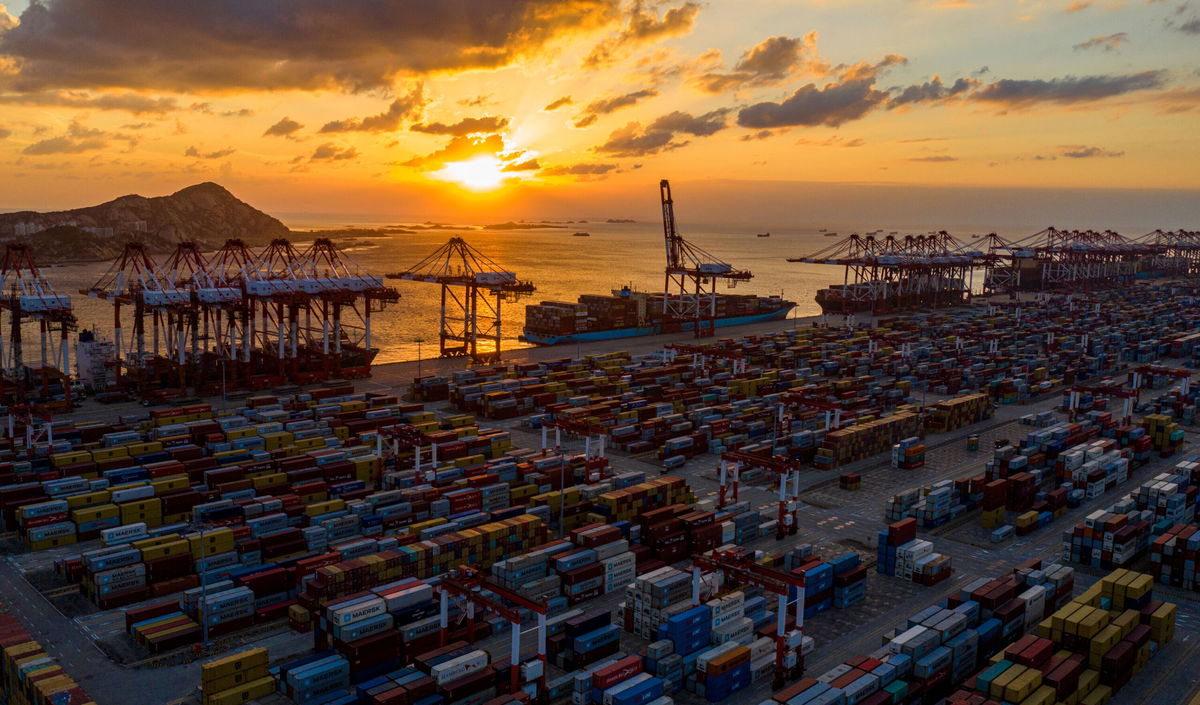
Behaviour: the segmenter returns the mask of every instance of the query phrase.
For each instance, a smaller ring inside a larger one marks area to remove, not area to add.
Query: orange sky
[[[201,180],[215,180],[266,211],[532,217],[621,207],[623,199],[641,199],[626,211],[644,214],[653,204],[656,180],[770,182],[773,200],[786,182],[958,188],[946,217],[956,217],[1011,188],[1120,190],[1131,221],[1158,226],[1162,198],[1139,193],[1199,190],[1200,0],[645,0],[443,0],[437,3],[216,0],[189,4],[148,0],[19,0],[0,7],[0,208],[47,208],[79,206],[134,191],[154,196]],[[706,189],[705,205],[715,213],[753,206],[754,188]],[[1064,212],[1086,212],[1086,198],[1065,195]],[[1169,212],[1174,219],[1200,215],[1185,205]],[[777,217],[803,217],[776,201]]]

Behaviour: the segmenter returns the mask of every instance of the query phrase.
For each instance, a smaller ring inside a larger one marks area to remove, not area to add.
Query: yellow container
[[[311,517],[331,512],[340,511],[345,508],[345,501],[340,499],[312,502],[306,508],[306,515]]]
[[[180,555],[189,553],[189,542],[182,539],[162,544],[140,550],[144,562],[164,557]]]
[[[1025,666],[1014,664],[1002,673],[993,679],[989,687],[989,693],[992,698],[1000,700],[1004,699],[1009,686],[1015,679],[1027,670]]]
[[[97,491],[84,493],[67,497],[68,505],[71,509],[106,504],[110,501],[111,493],[107,490],[99,490]]]
[[[207,685],[238,673],[243,673],[256,667],[266,668],[269,664],[268,650],[262,647],[258,647],[217,659],[201,666],[201,685]]]

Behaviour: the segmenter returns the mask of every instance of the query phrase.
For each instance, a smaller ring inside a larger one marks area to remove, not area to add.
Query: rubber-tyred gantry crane
[[[663,178],[660,182],[660,196],[662,208],[666,257],[663,316],[665,330],[677,326],[680,331],[691,325],[697,338],[714,334],[716,314],[716,289],[718,281],[724,281],[733,287],[737,282],[752,279],[751,271],[739,270],[683,238],[677,229],[669,181]]]
[[[779,455],[762,456],[740,451],[724,451],[721,456],[719,475],[718,507],[722,509],[729,503],[738,501],[740,475],[743,468],[750,469],[760,468],[774,474],[778,482],[778,508],[776,537],[778,541],[789,535],[795,535],[798,530],[798,520],[800,485],[800,462]]]
[[[465,600],[469,642],[475,643],[476,609],[493,613],[511,623],[510,680],[510,692],[515,693],[522,687],[522,670],[525,674],[524,680],[537,683],[539,700],[546,694],[547,658],[547,604],[536,602],[520,594],[502,587],[489,580],[477,570],[468,566],[462,566],[443,576],[437,588],[439,595],[440,646],[446,646],[449,635],[449,600],[453,597]],[[522,628],[521,607],[536,614],[537,624],[532,630],[537,632],[537,658],[527,663],[521,662],[521,639],[526,630]],[[500,599],[513,603],[516,607],[505,605]],[[485,595],[484,591],[492,593],[497,599]]]
[[[1132,420],[1133,403],[1138,396],[1138,390],[1116,384],[1102,384],[1098,385],[1085,385],[1072,387],[1068,392],[1067,401],[1068,420],[1074,422],[1077,416],[1082,394],[1091,394],[1100,396],[1118,398],[1122,400],[1122,408],[1120,420],[1121,425],[1128,425]]]
[[[471,246],[462,237],[453,237],[447,243],[406,271],[388,274],[388,278],[440,284],[441,291],[439,343],[441,358],[468,357],[477,364],[499,361],[502,340],[501,319],[501,305],[503,301],[515,301],[530,295],[536,290],[532,283],[519,280],[515,273],[507,270]]]
[[[802,650],[806,582],[804,577],[781,572],[753,562],[753,552],[723,551],[714,549],[711,553],[693,555],[692,560],[692,605],[701,604],[701,589],[702,577],[704,573],[722,572],[730,582],[757,586],[776,596],[776,641],[774,688],[779,689],[793,676],[798,677],[803,674],[804,663]],[[787,629],[788,607],[795,604],[794,630]]]

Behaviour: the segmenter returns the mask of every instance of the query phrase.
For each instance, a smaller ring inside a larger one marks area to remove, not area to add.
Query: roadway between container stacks
[[[188,694],[199,684],[200,661],[167,667],[130,669],[114,663],[93,643],[93,638],[112,631],[116,619],[119,631],[124,631],[124,612],[120,609],[96,613],[75,620],[67,619],[24,578],[23,567],[43,564],[40,554],[7,557],[5,566],[0,571],[0,599],[72,678],[100,705],[124,705],[131,702],[130,682],[135,678],[137,695],[133,702],[157,705],[175,701]],[[254,645],[271,647],[273,657],[286,657],[291,652],[299,653],[298,645],[311,650],[311,636],[286,632],[280,635],[257,640]]]

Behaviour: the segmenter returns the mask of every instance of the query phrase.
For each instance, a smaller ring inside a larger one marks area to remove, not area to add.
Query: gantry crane
[[[365,377],[378,350],[372,343],[370,315],[400,298],[395,289],[384,286],[383,278],[365,272],[327,239],[319,239],[302,252],[285,239],[277,239],[257,253],[240,240],[228,240],[221,249],[206,257],[194,243],[180,243],[172,255],[160,266],[141,243],[128,243],[120,256],[94,285],[80,292],[113,302],[117,384],[145,395],[192,388],[201,393],[214,393],[219,389],[260,389],[288,382],[305,384],[329,379]],[[132,333],[127,340],[121,316],[132,307]]]
[[[1133,404],[1138,395],[1138,390],[1116,384],[1102,384],[1098,385],[1084,385],[1072,387],[1068,393],[1066,406],[1069,421],[1075,422],[1082,393],[1087,393],[1102,396],[1122,399],[1122,408],[1120,420],[1121,425],[1129,425],[1132,420]]]
[[[752,279],[751,271],[739,270],[683,238],[677,230],[669,181],[663,178],[660,182],[660,197],[662,206],[666,259],[663,310],[664,329],[685,330],[690,324],[697,338],[715,334],[717,281],[724,281],[733,287],[737,282]]]
[[[481,572],[469,566],[462,566],[441,578],[437,588],[439,595],[440,646],[446,646],[449,634],[449,599],[454,598],[465,600],[469,642],[475,642],[476,610],[480,609],[496,615],[511,623],[510,660],[510,692],[515,693],[521,689],[522,681],[536,683],[538,687],[537,701],[542,701],[546,693],[547,661],[547,620],[548,604],[537,602],[488,580]],[[526,631],[522,627],[521,608],[536,614],[537,625],[529,631],[536,631],[537,658],[525,663],[521,662],[521,639]],[[505,605],[500,599],[513,603],[516,607]],[[488,596],[485,591],[497,597]]]
[[[986,263],[987,257],[973,245],[962,243],[943,230],[925,235],[887,236],[877,239],[873,234],[863,235],[855,234],[806,257],[788,258],[788,262],[834,265],[844,267],[843,283],[818,291],[817,300],[825,313],[846,315],[848,319],[857,313],[885,314],[894,311],[954,306],[969,302],[972,292],[974,270]]]
[[[515,273],[506,270],[471,246],[462,237],[452,237],[447,243],[406,271],[385,275],[389,278],[440,284],[441,298],[439,340],[441,357],[469,357],[473,362],[482,364],[500,360],[501,340],[501,305],[503,301],[515,301],[528,296],[536,290],[532,283],[519,280]]]
[[[3,372],[6,404],[24,403],[32,392],[34,397],[40,397],[47,408],[58,407],[68,412],[71,408],[69,334],[77,325],[69,296],[57,294],[49,282],[38,269],[29,246],[23,243],[11,243],[6,246],[0,269],[0,310],[8,312],[7,325],[0,325],[0,337],[7,330],[9,338],[7,347],[0,344],[0,368]],[[36,366],[25,362],[22,324],[27,320],[38,322],[40,357]],[[52,383],[61,385],[64,399],[60,402],[49,402]]]
[[[729,582],[757,586],[776,596],[775,672],[773,687],[778,690],[793,676],[803,675],[803,631],[806,581],[804,577],[781,572],[753,562],[753,552],[746,549],[725,550],[714,549],[711,553],[694,555],[692,559],[692,605],[699,605],[701,601],[701,586],[703,573],[723,572]],[[787,630],[788,606],[795,604],[794,630]]]
[[[733,450],[723,452],[720,457],[718,507],[722,510],[730,501],[737,503],[740,475],[743,468],[750,469],[759,468],[775,474],[778,482],[778,508],[776,538],[781,541],[785,536],[797,534],[800,487],[800,462],[778,455],[762,456],[740,451]]]
[[[1193,374],[1185,370],[1174,368],[1152,365],[1143,365],[1136,368],[1129,373],[1129,379],[1131,387],[1138,391],[1139,395],[1146,377],[1158,376],[1173,377],[1179,380],[1181,394],[1186,397],[1190,390],[1190,379]]]

